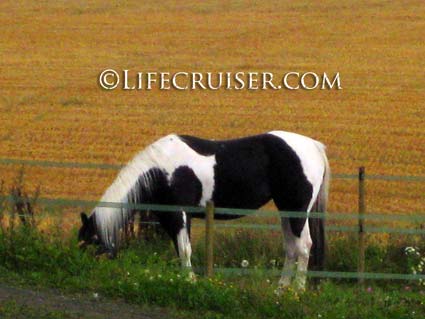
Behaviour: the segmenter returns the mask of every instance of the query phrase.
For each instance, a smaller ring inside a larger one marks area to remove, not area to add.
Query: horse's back
[[[321,144],[313,139],[298,134],[281,131],[274,131],[268,133],[235,139],[214,141],[187,135],[170,135],[160,140],[156,145],[162,147],[164,152],[173,155],[166,162],[168,163],[178,161],[172,166],[176,167],[185,163],[194,170],[204,189],[202,199],[199,204],[204,205],[206,200],[211,199],[220,207],[259,208],[273,198],[278,205],[286,209],[305,210],[319,185],[323,176],[323,167],[319,149]]]
[[[214,189],[212,198],[218,206],[248,208],[259,208],[272,198],[279,198],[278,202],[285,202],[285,208],[290,209],[302,210],[306,209],[315,189],[316,180],[322,177],[324,171],[320,169],[320,162],[318,148],[318,142],[308,137],[293,133],[281,131],[274,131],[269,133],[229,140],[213,141],[190,136],[180,136],[181,140],[195,151],[206,156],[214,156],[216,163],[214,170]]]

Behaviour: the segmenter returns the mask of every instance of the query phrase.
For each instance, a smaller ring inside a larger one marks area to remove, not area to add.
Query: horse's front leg
[[[192,252],[190,238],[190,219],[189,221],[186,214],[183,210],[182,215],[182,227],[177,231],[176,238],[178,254],[183,268],[189,270],[189,278],[193,280],[195,279],[195,275],[192,269],[191,260],[191,256]]]

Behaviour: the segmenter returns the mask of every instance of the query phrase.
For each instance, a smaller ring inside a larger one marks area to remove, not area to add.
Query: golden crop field
[[[169,133],[188,134],[217,139],[231,138],[278,129],[297,132],[318,139],[327,145],[332,171],[336,173],[356,174],[358,166],[364,165],[368,174],[425,176],[425,58],[425,6],[423,1],[355,1],[351,0],[307,1],[159,1],[69,1],[6,1],[0,3],[0,158],[90,163],[122,164],[154,140]],[[97,79],[101,71],[108,68],[119,70],[171,72],[183,71],[192,72],[269,72],[283,74],[291,71],[340,74],[343,90],[261,90],[127,91],[120,89],[107,91],[100,88]],[[117,174],[115,170],[65,168],[25,167],[26,183],[30,190],[41,185],[41,196],[50,198],[98,199]],[[368,211],[388,213],[423,213],[425,206],[425,182],[367,181]],[[331,186],[330,212],[353,212],[357,206],[357,181],[334,179]],[[0,165],[0,177],[10,184],[19,165]]]

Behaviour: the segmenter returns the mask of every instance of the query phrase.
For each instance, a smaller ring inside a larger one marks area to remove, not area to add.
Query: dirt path
[[[0,306],[3,302],[13,301],[18,304],[33,308],[41,308],[51,311],[63,311],[77,318],[128,319],[159,319],[172,318],[165,311],[157,309],[147,309],[139,306],[128,304],[120,300],[108,300],[101,297],[95,298],[95,296],[90,297],[75,295],[63,295],[60,291],[43,289],[43,290],[36,289],[32,290],[27,288],[20,288],[0,283]]]

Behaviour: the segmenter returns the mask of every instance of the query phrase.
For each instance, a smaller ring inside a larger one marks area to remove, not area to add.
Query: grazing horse
[[[211,199],[217,207],[223,207],[249,209],[258,209],[272,199],[280,211],[305,212],[298,217],[282,217],[281,221],[286,247],[286,256],[282,276],[279,282],[279,287],[288,286],[291,282],[291,272],[296,264],[298,271],[295,278],[295,283],[298,288],[305,288],[305,273],[309,264],[310,250],[312,250],[310,264],[318,269],[323,266],[325,245],[324,220],[317,218],[308,218],[308,211],[322,212],[326,210],[330,172],[324,144],[307,137],[293,133],[281,131],[274,131],[264,134],[236,139],[219,141],[207,140],[191,136],[171,134],[160,139],[147,147],[133,158],[120,172],[116,179],[103,195],[100,202],[115,202],[125,204],[156,204],[190,206],[203,206]],[[125,228],[132,217],[133,209],[125,207],[106,207],[96,206],[89,217],[85,213],[81,214],[82,226],[79,232],[79,240],[82,245],[96,243],[106,252],[115,255],[119,245],[119,233]],[[203,217],[203,213],[191,213],[180,210],[173,212],[154,211],[161,225],[172,239],[183,267],[191,267],[190,217]],[[216,213],[215,219],[227,219],[242,217]]]

